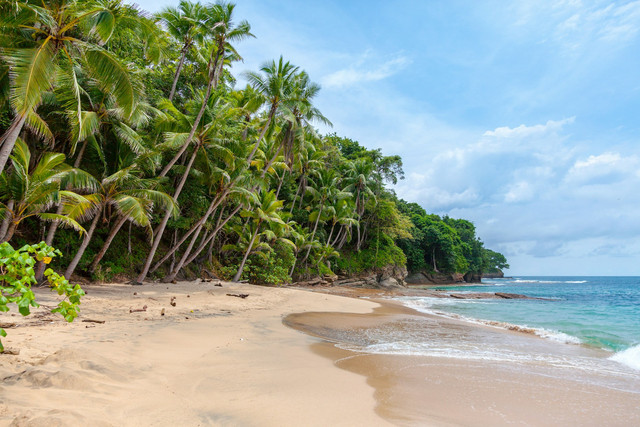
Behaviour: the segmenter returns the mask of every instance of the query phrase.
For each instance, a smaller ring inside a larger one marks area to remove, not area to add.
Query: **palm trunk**
[[[264,178],[266,175],[268,171],[271,166],[275,161],[279,155],[282,149],[282,148],[281,144],[276,152],[276,153],[269,161],[263,170],[260,178]]]
[[[71,262],[67,268],[64,275],[66,278],[70,278],[74,272],[84,253],[89,244],[94,232],[96,228],[102,213],[102,208],[95,216],[87,233],[84,237],[83,241]]]
[[[290,271],[289,273],[289,277],[291,277],[293,282],[293,272],[294,272],[297,261],[298,252],[296,250],[295,252],[294,261]]]
[[[277,109],[277,105],[272,105],[268,117],[267,121],[264,126],[260,134],[258,139],[253,148],[247,159],[247,163],[249,164],[253,158],[258,148],[260,143],[264,137],[275,115]]]
[[[16,230],[17,225],[15,222],[11,221],[6,234],[2,239],[2,241],[0,241],[0,243],[2,243],[10,241],[14,234]]]
[[[124,224],[128,218],[126,215],[123,215],[116,223],[111,230],[101,250],[97,253],[88,270],[92,274],[96,269],[99,263],[103,257],[106,253],[109,247],[116,235],[120,229]]]
[[[0,226],[0,239],[4,238],[4,237],[7,233],[9,226],[12,221],[13,217],[13,211],[15,203],[15,200],[12,199],[7,202],[6,208],[7,206],[7,210],[5,218]]]
[[[220,58],[220,54],[218,52],[212,66],[211,57],[209,64],[209,79],[205,96],[200,109],[191,129],[189,136],[179,151],[160,173],[159,177],[163,177],[168,173],[171,168],[179,159],[187,149],[193,138],[206,108],[209,98],[213,89],[217,87],[218,79],[218,62]]]
[[[173,257],[175,253],[186,240],[204,224],[211,213],[208,210],[202,218],[198,221],[181,237],[179,241],[175,242],[168,252],[150,269],[150,273],[155,272],[163,263],[169,259],[169,257]],[[173,265],[170,269],[170,271],[173,271]]]
[[[240,205],[230,213],[228,217],[220,224],[217,226],[213,233],[207,237],[207,239],[201,242],[201,243],[191,256],[184,264],[183,267],[188,265],[195,260],[195,259],[209,242],[213,243],[214,240],[217,234],[236,213],[241,209],[242,205]],[[212,252],[212,247],[211,245],[209,251]]]
[[[23,127],[24,123],[26,119],[26,114],[22,114],[15,117],[11,125],[3,137],[3,142],[2,147],[0,150],[0,173],[2,173],[11,154],[16,141]]]
[[[288,171],[284,170],[282,176],[279,180],[279,182],[275,196],[277,200],[279,195],[279,194],[283,185],[284,179],[285,181],[286,173]]]
[[[182,52],[180,60],[177,67],[172,86],[168,99],[171,101],[173,100],[175,93],[178,80],[183,66],[187,51],[187,46],[183,46]]]
[[[260,220],[259,220],[246,252],[240,265],[238,270],[233,279],[233,282],[237,282],[239,281],[243,271],[244,267],[249,255],[250,255],[254,242],[256,238],[262,221]]]
[[[329,242],[331,241],[332,234],[333,236],[334,229],[336,222],[333,222],[330,232],[329,236],[327,238],[326,242],[329,246]]]
[[[317,229],[323,209],[324,205],[323,202],[320,206],[320,208],[319,213],[314,226],[310,240],[310,242],[313,242]],[[311,249],[311,245],[310,245],[302,262],[303,263],[306,261],[310,253]]]
[[[142,284],[147,275],[161,239],[171,214],[171,208],[168,208],[159,226],[150,251],[144,265],[141,273],[136,280],[136,283]],[[173,196],[173,200],[176,201],[182,190],[194,162],[200,146],[196,146],[178,186]]]
[[[302,187],[302,180],[299,185],[293,200],[291,208],[289,213],[292,214],[292,212],[294,208],[296,200],[300,191]]]
[[[172,282],[175,278],[177,274],[184,265],[192,250],[207,219],[213,212],[213,210],[209,210],[205,216],[206,218],[203,220],[194,233],[192,238],[189,244],[185,250],[180,260],[176,266],[170,270],[170,274],[163,280],[166,282]],[[213,203],[212,203],[212,207],[218,205]]]

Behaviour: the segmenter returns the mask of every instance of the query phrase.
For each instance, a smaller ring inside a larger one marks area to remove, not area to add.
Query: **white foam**
[[[582,342],[579,338],[559,331],[514,324],[506,322],[494,321],[472,318],[454,313],[449,313],[432,309],[433,305],[448,306],[462,304],[492,304],[492,302],[473,300],[465,300],[442,298],[422,297],[418,299],[408,297],[404,298],[396,298],[408,307],[423,313],[460,320],[470,323],[502,329],[527,333],[532,333],[542,338],[565,344],[581,344]]]
[[[617,353],[611,357],[609,359],[625,365],[634,369],[640,370],[640,345],[637,345]]]

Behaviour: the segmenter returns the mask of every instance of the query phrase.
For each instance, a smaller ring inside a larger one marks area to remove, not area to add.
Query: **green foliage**
[[[397,266],[406,266],[407,259],[404,253],[394,242],[388,235],[381,234],[379,238],[374,238],[368,247],[358,252],[353,250],[345,251],[335,261],[335,268],[336,272],[349,275],[354,274],[358,274],[367,271],[374,271],[390,265]]]
[[[20,313],[24,316],[30,315],[30,307],[39,307],[31,286],[36,283],[34,267],[37,261],[41,261],[48,265],[54,257],[62,255],[59,251],[47,245],[43,242],[33,245],[26,245],[16,250],[8,242],[0,244],[0,312],[9,312],[8,304],[16,304]],[[61,315],[68,322],[72,322],[77,316],[79,311],[80,299],[84,294],[79,285],[72,285],[64,278],[51,269],[47,269],[44,274],[52,290],[64,297],[52,311]],[[0,336],[6,337],[6,332],[0,327]],[[4,349],[0,340],[0,352]]]

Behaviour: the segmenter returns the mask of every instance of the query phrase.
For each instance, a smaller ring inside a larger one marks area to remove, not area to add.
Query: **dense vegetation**
[[[41,240],[62,250],[66,278],[75,272],[101,280],[124,274],[139,283],[151,276],[171,280],[208,271],[228,279],[277,284],[332,273],[355,274],[394,265],[416,270],[468,273],[506,267],[505,258],[484,248],[471,222],[429,215],[417,205],[400,200],[385,186],[403,178],[401,158],[386,155],[334,134],[320,136],[314,126],[331,122],[312,104],[320,89],[306,72],[281,57],[243,75],[247,87],[239,87],[229,68],[242,58],[235,45],[252,35],[249,23],[235,20],[233,3],[200,4],[184,1],[152,17],[121,0],[68,0],[34,1],[0,0],[0,190],[0,241],[16,244]],[[40,262],[35,274],[41,280],[45,265]]]

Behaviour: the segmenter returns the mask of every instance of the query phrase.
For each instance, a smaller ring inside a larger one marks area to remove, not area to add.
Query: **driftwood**
[[[103,320],[87,319],[83,319],[82,322],[93,323],[103,324],[106,322]]]
[[[250,295],[248,294],[235,294],[227,293],[226,295],[240,298],[244,299],[248,297]]]
[[[0,327],[1,329],[10,328],[16,327],[16,323],[4,323],[0,322]]]
[[[147,305],[145,305],[140,309],[130,309],[130,313],[139,312],[146,312],[147,310]]]

